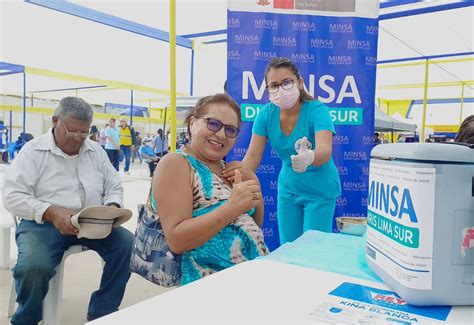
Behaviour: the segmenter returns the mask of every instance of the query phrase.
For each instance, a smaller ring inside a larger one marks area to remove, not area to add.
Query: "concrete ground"
[[[66,260],[64,276],[63,297],[61,309],[61,324],[85,324],[88,304],[90,296],[98,287],[101,274],[101,263],[99,255],[92,251],[88,251],[72,255]],[[151,180],[148,176],[148,167],[136,161],[131,167],[130,175],[124,175],[122,170],[120,174],[124,188],[124,206],[133,211],[134,217],[122,226],[134,232],[136,225],[137,205],[145,202],[147,197]],[[121,309],[140,302],[165,292],[170,289],[163,288],[145,280],[136,274],[132,274],[127,286]],[[10,324],[10,319],[6,318],[6,314],[12,280],[11,269],[0,269],[0,324]],[[17,252],[12,231],[11,242],[10,268],[15,265]],[[8,173],[8,166],[2,164],[0,172]]]

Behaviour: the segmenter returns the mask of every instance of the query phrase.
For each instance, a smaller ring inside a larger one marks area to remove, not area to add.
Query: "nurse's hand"
[[[227,164],[222,174],[224,178],[228,180],[233,183],[235,180],[235,170],[239,170],[243,181],[250,180],[254,180],[259,181],[257,176],[256,175],[251,169],[244,167],[242,161],[234,161]]]
[[[308,150],[307,146],[306,145],[302,145],[298,154],[299,155],[293,155],[291,156],[292,166],[293,170],[298,173],[301,173],[306,171],[308,166],[312,165],[314,161],[314,157],[315,155],[313,150]],[[307,141],[305,137],[304,139]]]

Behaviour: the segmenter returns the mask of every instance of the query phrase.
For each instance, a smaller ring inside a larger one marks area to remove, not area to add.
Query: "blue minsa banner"
[[[228,92],[242,108],[242,129],[235,147],[227,157],[227,161],[243,159],[249,144],[253,121],[260,107],[268,102],[268,94],[265,90],[264,69],[273,57],[287,57],[293,60],[298,66],[308,92],[329,107],[337,133],[334,137],[333,156],[341,177],[342,195],[337,201],[335,216],[365,217],[367,209],[367,189],[370,152],[373,146],[376,61],[378,30],[378,1],[362,0],[358,2],[354,0],[284,0],[245,2],[231,0],[229,4],[228,19]],[[277,219],[277,179],[282,163],[268,144],[258,172],[265,202],[265,220],[263,230],[267,244],[272,251],[279,246]],[[358,17],[360,6],[364,7],[365,13]]]

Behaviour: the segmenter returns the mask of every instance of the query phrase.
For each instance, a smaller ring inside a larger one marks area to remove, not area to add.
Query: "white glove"
[[[307,167],[311,165],[313,163],[314,159],[314,155],[315,155],[313,150],[308,150],[308,141],[306,137],[304,137],[301,142],[301,147],[298,153],[298,155],[292,155],[291,157],[292,163],[292,167],[295,172],[301,173],[306,171]]]

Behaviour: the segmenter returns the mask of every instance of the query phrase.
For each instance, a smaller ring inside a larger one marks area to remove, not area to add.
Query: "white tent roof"
[[[389,132],[393,131],[396,132],[400,131],[415,132],[417,129],[417,125],[409,122],[401,121],[388,115],[384,112],[376,105],[375,112],[375,131],[382,132]]]
[[[0,60],[40,68],[167,89],[169,84],[169,49],[166,43],[17,0],[0,2],[1,29]],[[378,56],[378,61],[450,53],[474,52],[473,39],[474,6],[380,21]],[[204,95],[222,91],[226,75],[226,43],[206,45],[202,42],[226,38],[225,34],[213,36],[196,38],[195,54],[194,95]],[[103,1],[77,0],[71,2],[152,27],[164,30],[169,30],[168,1]],[[222,0],[193,1],[177,0],[177,34],[181,35],[226,29],[227,2]],[[420,100],[423,96],[423,88],[389,89],[382,87],[403,84],[423,84],[424,72],[422,65],[392,69],[378,68],[376,97],[392,99],[411,98]],[[449,82],[463,80],[473,80],[474,67],[473,60],[430,67],[429,82]],[[178,47],[177,52],[177,92],[188,93],[190,85],[191,50]],[[89,84],[31,76],[27,82],[27,90],[38,90],[84,86]],[[129,92],[118,90],[112,92],[95,91],[82,92],[81,96],[94,103],[109,101],[112,93],[116,102],[129,102]],[[389,13],[459,2],[455,1],[398,1],[407,4],[381,9],[381,15]],[[0,77],[0,91],[6,93],[21,94],[22,85],[20,76]],[[429,98],[460,97],[460,87],[430,88]],[[66,93],[42,93],[42,97],[59,98]],[[150,98],[150,94],[138,93],[134,95],[137,101]],[[465,97],[473,97],[473,86],[465,87]]]

